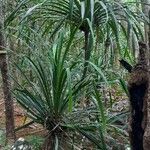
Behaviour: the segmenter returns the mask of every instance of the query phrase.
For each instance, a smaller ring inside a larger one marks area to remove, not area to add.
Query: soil
[[[15,100],[14,101],[14,114],[15,124],[15,128],[17,128],[23,126],[25,124],[29,123],[31,121],[27,116],[25,111],[19,106]],[[16,134],[17,138],[22,137],[24,137],[30,135],[39,135],[43,136],[47,133],[46,132],[43,128],[43,127],[38,124],[33,124],[31,125],[26,128],[20,130],[16,132]],[[4,98],[3,93],[0,87],[0,130],[5,130],[5,111]]]

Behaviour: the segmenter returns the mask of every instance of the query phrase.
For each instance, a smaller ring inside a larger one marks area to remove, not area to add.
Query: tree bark
[[[11,95],[10,88],[10,84],[8,72],[8,68],[7,61],[6,52],[4,51],[5,45],[5,43],[3,31],[3,21],[4,15],[2,11],[2,4],[1,2],[0,9],[0,66],[2,77],[3,84],[3,88],[5,103],[5,108],[6,124],[6,136],[7,140],[9,138],[13,138],[11,139],[15,140],[14,120],[14,116],[13,101]]]
[[[5,108],[6,124],[6,135],[7,139],[10,138],[15,139],[14,123],[14,116],[13,101],[11,95],[10,89],[10,85],[8,73],[8,68],[7,64],[6,53],[1,51],[0,54],[0,65],[2,77],[3,83],[3,88],[5,103]]]
[[[141,0],[142,8],[142,10],[146,17],[150,19],[150,0]],[[150,27],[146,22],[144,25],[144,30],[145,34],[144,38],[145,36],[145,41],[148,45],[150,48]]]
[[[128,85],[130,100],[131,112],[130,129],[129,134],[131,146],[132,150],[147,150],[149,149],[145,149],[145,142],[144,137],[145,139],[145,134],[147,127],[148,116],[147,111],[148,107],[149,85],[149,77],[148,64],[147,51],[147,47],[145,43],[140,42],[139,45],[139,59],[137,64],[133,67],[130,75],[130,79],[128,83]],[[150,144],[149,140],[148,143]]]
[[[145,110],[147,115],[145,130],[143,140],[143,146],[144,150],[149,150],[150,148],[150,86],[148,87],[147,102],[147,109]],[[146,23],[144,25],[144,30],[145,36],[144,34],[145,39],[144,39],[147,44],[147,56],[150,56],[150,26]],[[141,2],[142,10],[146,17],[149,18],[150,21],[150,0],[141,0]],[[148,59],[148,64],[149,76],[150,74],[150,57]],[[149,80],[149,85],[150,83],[150,78]]]

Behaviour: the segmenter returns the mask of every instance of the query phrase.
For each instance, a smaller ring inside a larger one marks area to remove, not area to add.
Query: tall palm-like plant
[[[23,108],[27,110],[29,116],[33,121],[42,125],[46,128],[49,132],[48,138],[44,146],[44,149],[49,150],[54,148],[59,149],[60,144],[65,137],[67,137],[67,130],[69,129],[73,130],[74,126],[68,125],[69,123],[67,115],[72,112],[74,106],[77,99],[78,93],[82,91],[83,88],[90,83],[90,79],[78,80],[74,79],[73,73],[76,66],[78,62],[74,62],[69,65],[66,58],[67,57],[67,53],[72,42],[76,29],[74,29],[71,33],[70,39],[68,43],[64,49],[63,46],[63,37],[62,33],[54,45],[51,52],[49,56],[49,62],[43,62],[40,60],[36,62],[33,61],[29,58],[27,58],[27,62],[29,66],[33,71],[34,81],[31,81],[19,66],[18,67],[22,74],[25,78],[27,82],[27,85],[22,85],[17,81],[18,87],[14,91],[17,100]]]
[[[106,43],[109,44],[108,42],[111,37],[110,37],[108,33],[106,38],[105,33],[112,32],[119,47],[119,33],[121,29],[124,32],[127,39],[130,35],[130,29],[138,36],[136,29],[140,30],[139,29],[139,25],[138,16],[131,11],[126,3],[118,3],[113,0],[112,1],[106,0],[50,0],[46,0],[43,2],[37,4],[30,8],[26,12],[26,8],[21,6],[26,6],[31,1],[23,0],[14,12],[7,18],[6,23],[5,21],[7,27],[11,21],[19,14],[22,18],[21,21],[35,22],[40,20],[40,25],[42,21],[42,30],[44,29],[43,34],[51,32],[51,37],[62,27],[67,25],[74,26],[78,26],[80,31],[82,31],[84,36],[84,50],[85,50],[84,54],[85,60],[84,65],[83,78],[85,77],[87,70],[87,62],[90,58],[92,47],[93,49],[95,35],[97,35],[99,40],[105,40],[107,37]],[[128,23],[128,29],[127,31],[122,23],[122,20]],[[25,12],[24,15],[22,15],[22,12]]]

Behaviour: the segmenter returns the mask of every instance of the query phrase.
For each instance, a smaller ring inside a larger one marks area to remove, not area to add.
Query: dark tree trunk
[[[14,122],[14,116],[13,101],[11,97],[10,87],[10,83],[8,73],[8,67],[7,62],[6,53],[7,52],[3,51],[5,46],[4,35],[3,37],[2,28],[3,30],[2,25],[2,24],[0,21],[0,66],[2,77],[3,85],[3,89],[5,101],[5,107],[6,123],[6,139],[11,138],[15,140]]]
[[[143,140],[143,146],[144,150],[149,150],[150,148],[150,86],[149,86],[147,100],[147,111],[146,109],[147,117],[146,124]],[[149,25],[145,22],[144,26],[145,36],[145,42],[146,42],[148,47],[147,52],[147,56],[150,56],[150,29],[150,25]],[[143,12],[149,19],[150,21],[150,0],[141,0],[141,3]],[[150,72],[150,57],[148,59],[149,63],[147,64],[149,64],[148,68]],[[149,80],[149,84],[150,84],[150,78]],[[150,76],[150,73],[149,74]]]
[[[139,59],[137,64],[132,68],[130,76],[130,79],[128,83],[129,94],[130,98],[131,114],[131,118],[130,125],[131,129],[129,132],[130,139],[131,145],[132,150],[145,150],[143,146],[144,139],[144,135],[147,124],[147,106],[148,100],[149,82],[149,76],[148,65],[147,50],[147,45],[141,42],[139,44]]]

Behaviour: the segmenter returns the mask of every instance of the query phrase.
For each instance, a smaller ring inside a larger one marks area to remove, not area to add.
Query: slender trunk
[[[13,101],[11,95],[10,89],[10,85],[8,73],[8,68],[6,54],[4,51],[1,51],[0,54],[0,65],[2,77],[3,84],[3,88],[5,103],[5,108],[6,124],[6,135],[7,139],[10,138],[15,139],[14,123],[14,116]]]
[[[42,149],[43,150],[53,150],[55,146],[54,145],[55,136],[50,135],[49,134],[47,138],[46,136],[46,139],[43,144]]]
[[[43,150],[54,150],[56,146],[57,147],[58,146],[58,149],[68,150],[72,149],[72,147],[69,142],[66,141],[68,141],[68,137],[62,132],[63,133],[53,133],[47,136],[47,137],[43,144],[42,149]],[[56,144],[56,138],[58,138],[59,144],[59,145]]]
[[[150,16],[149,17],[150,13],[150,5],[149,7],[150,3],[150,0],[141,0],[142,10],[145,15],[145,16],[149,18]],[[146,23],[144,23],[144,27],[145,37],[145,41],[148,45],[150,48],[150,26]]]
[[[89,42],[89,31],[85,31],[84,34],[85,42],[84,40],[85,44],[84,47],[85,53],[85,57],[84,62],[85,60],[84,65],[84,67],[82,79],[84,79],[86,75],[88,68],[88,62],[87,61],[89,60],[90,56],[90,52],[88,48]]]
[[[2,11],[2,4],[1,2],[0,9],[0,66],[2,77],[3,85],[3,89],[5,101],[5,107],[6,123],[6,136],[7,140],[9,138],[13,138],[11,139],[15,140],[14,121],[14,117],[13,102],[12,98],[11,98],[10,85],[8,73],[8,69],[6,53],[4,50],[5,46],[5,43],[3,31],[3,21],[4,15]]]

